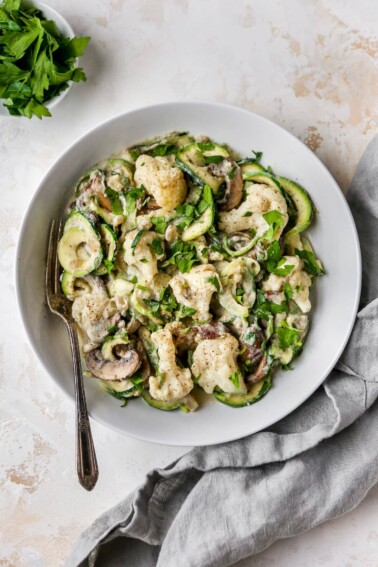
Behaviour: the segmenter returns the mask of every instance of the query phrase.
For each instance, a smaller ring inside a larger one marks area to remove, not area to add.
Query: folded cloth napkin
[[[349,195],[349,201],[360,236],[363,261],[363,285],[360,308],[352,335],[339,362],[325,382],[309,400],[289,416],[266,430],[241,440],[221,445],[194,449],[164,469],[152,471],[141,486],[119,504],[101,516],[78,539],[67,562],[66,567],[141,567],[224,567],[263,550],[278,539],[293,536],[350,510],[360,502],[378,479],[378,402],[374,403],[378,396],[378,267],[376,260],[378,247],[378,138],[374,139],[366,151],[357,169]]]

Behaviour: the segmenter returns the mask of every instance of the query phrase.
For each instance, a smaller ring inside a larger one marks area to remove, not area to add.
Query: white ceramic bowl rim
[[[318,380],[313,382],[311,386],[297,403],[288,410],[278,411],[270,420],[265,422],[262,427],[252,427],[250,431],[244,431],[239,435],[229,435],[225,434],[221,440],[192,442],[166,439],[157,439],[149,434],[131,433],[110,423],[96,414],[91,414],[93,418],[106,426],[140,440],[168,445],[182,446],[205,445],[228,442],[248,435],[264,429],[281,420],[304,403],[323,382],[335,365],[346,345],[352,331],[359,303],[361,288],[361,256],[358,236],[353,217],[342,192],[329,172],[320,160],[303,144],[292,134],[276,124],[265,118],[247,110],[227,104],[202,101],[184,101],[182,102],[168,102],[139,108],[123,113],[104,121],[80,137],[73,143],[57,158],[44,176],[37,190],[33,196],[25,213],[24,218],[17,245],[16,259],[16,293],[21,317],[29,340],[39,360],[49,374],[51,374],[43,358],[32,332],[32,325],[27,319],[23,309],[21,270],[21,246],[27,227],[27,222],[38,197],[39,191],[61,160],[77,147],[84,143],[97,131],[116,123],[120,119],[133,116],[146,111],[152,111],[161,112],[170,107],[175,106],[183,112],[191,107],[207,106],[216,109],[244,113],[246,117],[251,115],[268,125],[273,125],[287,136],[301,144],[303,152],[310,154],[312,159],[317,161],[317,165],[329,178],[339,195],[340,207],[343,207],[353,233],[351,236],[354,242],[355,248],[352,252],[355,256],[356,284],[353,297],[349,306],[350,310],[350,323],[345,327],[343,335],[338,338],[337,347],[327,366],[328,370],[318,377]],[[73,395],[69,394],[57,378],[52,376],[54,380],[70,399],[74,401]],[[195,413],[188,419],[195,419]],[[156,411],[148,407],[151,412]],[[116,149],[110,149],[110,153]],[[230,410],[236,412],[242,410]]]

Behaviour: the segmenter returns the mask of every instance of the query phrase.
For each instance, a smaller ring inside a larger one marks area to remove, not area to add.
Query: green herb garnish
[[[239,388],[240,386],[240,380],[241,374],[240,370],[236,371],[236,372],[229,376],[229,379],[235,387],[235,388]]]
[[[300,257],[303,261],[304,265],[304,269],[313,276],[317,276],[324,275],[325,271],[316,258],[313,252],[307,250],[303,250],[295,249],[295,254]]]
[[[154,253],[158,256],[162,256],[164,253],[164,251],[163,246],[161,238],[155,238],[149,246]]]
[[[132,254],[133,255],[135,254],[135,250],[141,238],[146,231],[147,230],[143,229],[139,231],[138,231],[131,244]]]
[[[124,193],[125,198],[126,202],[126,212],[129,216],[130,215],[135,211],[136,207],[136,201],[141,198],[145,195],[145,189],[142,187],[138,187],[140,188],[135,188],[131,189]]]
[[[282,214],[279,211],[273,210],[262,215],[264,219],[267,223],[269,225],[269,229],[263,234],[264,239],[269,240],[267,241],[273,240],[275,236],[278,229],[279,228],[284,225],[284,219]]]
[[[156,232],[160,234],[164,234],[166,230],[168,224],[164,217],[151,217],[151,221],[154,227]]]
[[[169,265],[176,265],[180,272],[184,273],[189,272],[194,264],[199,262],[195,245],[179,240],[171,244],[169,251],[169,255],[168,259],[164,262],[162,266],[166,267]]]
[[[275,328],[275,332],[277,336],[279,345],[280,348],[285,349],[292,346],[297,347],[303,346],[299,338],[301,331],[289,326],[286,321],[282,321],[280,327]]]
[[[218,293],[220,292],[220,285],[218,277],[215,276],[215,275],[207,278],[207,282],[211,283],[215,288]]]
[[[90,39],[89,37],[75,37],[71,39],[62,36],[54,21],[45,19],[42,12],[36,8],[22,5],[20,0],[7,0],[0,5],[0,97],[4,100],[3,104],[11,115],[22,116],[30,118],[34,115],[40,119],[51,116],[50,112],[44,104],[50,100],[68,87],[69,81],[86,81],[86,76],[82,68],[76,67],[76,59],[82,55]]]

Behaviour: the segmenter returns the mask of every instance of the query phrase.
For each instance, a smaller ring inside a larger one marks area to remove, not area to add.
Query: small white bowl
[[[64,17],[54,9],[48,5],[42,2],[35,1],[29,4],[39,9],[47,20],[53,20],[64,37],[73,38],[75,35],[73,29]],[[67,88],[58,95],[43,104],[50,110],[57,106],[66,96],[72,87],[72,81],[69,81]],[[3,105],[0,98],[0,116],[6,116],[14,118],[21,118],[17,116],[15,117],[9,114],[7,110]]]

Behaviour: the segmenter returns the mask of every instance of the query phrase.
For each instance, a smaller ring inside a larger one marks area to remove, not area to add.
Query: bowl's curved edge
[[[257,428],[240,436],[231,436],[223,440],[222,444],[246,437],[267,428],[281,420],[294,411],[306,401],[319,387],[329,375],[343,352],[353,329],[359,305],[362,281],[362,264],[360,244],[357,230],[352,213],[344,195],[333,176],[317,156],[300,140],[290,132],[268,119],[254,112],[235,106],[223,103],[217,103],[205,101],[181,101],[179,102],[167,102],[138,108],[115,116],[102,122],[81,136],[62,152],[54,161],[40,182],[38,187],[30,201],[25,213],[18,239],[16,249],[15,282],[16,295],[20,315],[29,341],[40,363],[49,374],[62,392],[74,403],[74,399],[50,373],[40,355],[31,333],[22,309],[21,284],[20,279],[21,243],[26,227],[28,217],[32,209],[40,188],[58,163],[68,153],[96,131],[126,115],[137,113],[150,109],[160,109],[167,106],[178,105],[183,107],[196,105],[201,106],[208,105],[254,115],[261,120],[271,124],[283,131],[302,146],[304,150],[314,158],[323,171],[329,178],[341,198],[345,210],[353,228],[355,248],[357,263],[357,276],[358,283],[354,298],[351,321],[333,358],[326,373],[290,411],[284,411],[261,428]],[[115,431],[141,441],[170,446],[192,447],[194,445],[187,443],[166,442],[141,435],[132,435],[96,416],[91,415],[92,419]],[[196,446],[208,446],[218,444],[220,442],[196,443]]]

